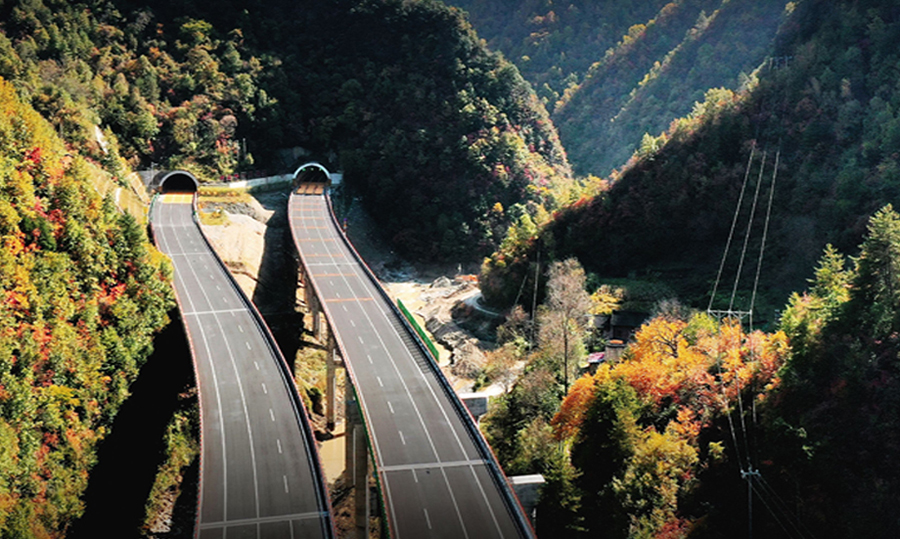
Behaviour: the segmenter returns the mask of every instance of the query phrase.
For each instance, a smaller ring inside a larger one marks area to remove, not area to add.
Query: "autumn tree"
[[[549,269],[547,286],[548,290],[547,305],[549,312],[547,318],[555,322],[560,326],[563,346],[562,352],[564,385],[564,391],[568,393],[570,369],[570,341],[576,338],[580,338],[584,325],[586,316],[592,307],[591,296],[585,291],[585,272],[576,259],[571,258],[561,262],[554,262]]]
[[[174,304],[168,262],[148,241],[144,230],[133,216],[121,214],[110,197],[103,199],[95,191],[96,174],[104,173],[58,138],[57,130],[21,99],[13,84],[0,79],[0,138],[7,143],[0,145],[0,286],[0,407],[0,537],[59,537],[84,510],[82,495],[87,485],[88,471],[96,461],[97,449],[152,348],[154,334],[168,322],[167,313]]]

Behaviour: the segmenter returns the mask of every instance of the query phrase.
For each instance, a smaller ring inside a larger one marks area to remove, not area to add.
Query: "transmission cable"
[[[758,480],[757,484],[765,493],[771,497],[776,507],[783,513],[784,517],[793,528],[803,537],[814,537],[813,534],[793,512],[788,505],[778,494],[775,490],[760,473],[756,475]]]
[[[769,226],[777,176],[780,159],[780,146],[776,154],[776,156],[772,180],[770,188],[769,196],[760,251],[753,288],[749,312],[749,324],[751,331],[753,326],[753,312],[755,304],[763,259]]]
[[[736,433],[731,413],[728,409],[728,398],[726,389],[724,383],[721,362],[722,353],[719,351],[716,362],[718,373],[719,386],[721,390],[723,399],[723,403],[728,421],[729,425],[729,429],[733,440],[733,444],[742,476],[745,472]],[[719,328],[720,336],[721,334],[721,328]]]
[[[745,259],[751,231],[757,205],[760,188],[767,155],[764,150],[760,169],[759,176],[756,187],[750,215],[747,225],[747,230],[745,236],[739,263],[738,269],[736,274],[728,310],[732,311],[738,288]]]
[[[740,193],[739,198],[733,218],[727,242],[716,278],[713,291],[711,295],[708,307],[708,311],[712,310],[713,305],[724,268],[737,223],[743,198],[745,193],[755,152],[755,142],[751,147],[750,157],[749,157]]]

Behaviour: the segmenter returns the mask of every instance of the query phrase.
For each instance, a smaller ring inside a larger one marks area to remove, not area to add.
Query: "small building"
[[[617,311],[609,315],[595,315],[593,322],[595,328],[603,331],[606,337],[611,340],[618,340],[626,342],[632,337],[635,332],[649,317],[648,313],[636,311]]]

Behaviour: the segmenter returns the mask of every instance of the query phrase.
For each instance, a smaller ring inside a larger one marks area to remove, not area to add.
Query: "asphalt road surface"
[[[200,396],[202,433],[201,474],[196,536],[202,539],[332,537],[332,526],[326,494],[321,479],[308,424],[291,393],[295,391],[280,366],[281,359],[240,292],[211,251],[193,217],[193,194],[166,194],[157,199],[150,216],[157,246],[172,259],[176,292],[193,354]]]
[[[293,235],[303,263],[331,324],[356,388],[367,426],[379,476],[393,539],[416,539],[430,537],[463,538],[509,538],[534,536],[532,530],[524,522],[520,508],[500,472],[492,472],[493,457],[478,447],[475,437],[480,436],[470,417],[454,406],[430,364],[344,241],[331,216],[323,194],[293,194],[290,200],[289,213]]]

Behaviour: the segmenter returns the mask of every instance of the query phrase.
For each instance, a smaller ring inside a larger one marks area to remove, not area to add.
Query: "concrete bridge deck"
[[[499,538],[534,537],[532,530],[495,459],[469,415],[430,358],[423,351],[379,285],[337,226],[326,194],[321,189],[300,182],[289,200],[289,220],[305,274],[304,282],[316,292],[312,299],[324,312],[359,399],[384,500],[391,537],[395,539],[415,539],[427,537],[467,538]]]
[[[266,326],[205,239],[194,217],[194,192],[161,194],[152,205],[150,220],[156,245],[172,259],[176,292],[181,313],[191,346],[200,396],[201,424],[201,475],[195,536],[203,539],[224,538],[331,538],[334,533],[328,497],[317,459],[311,428],[285,363]]]

